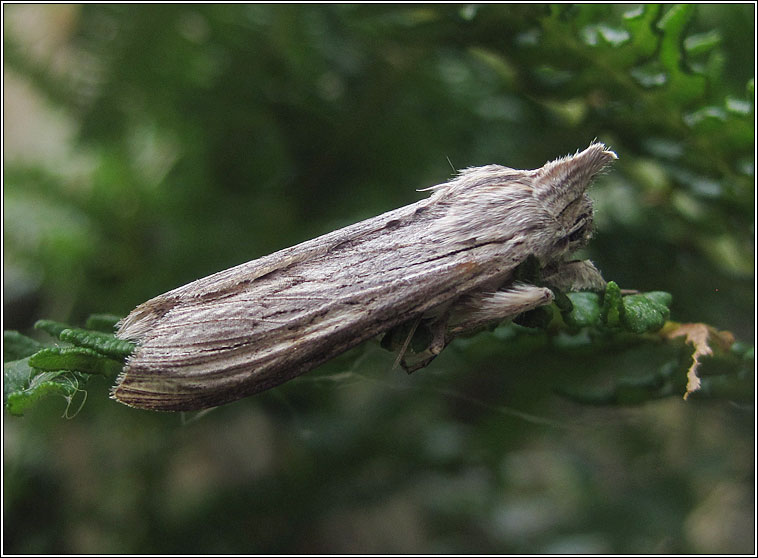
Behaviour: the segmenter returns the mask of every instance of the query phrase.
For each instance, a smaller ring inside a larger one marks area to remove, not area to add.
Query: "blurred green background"
[[[621,158],[594,186],[597,233],[585,254],[623,288],[672,292],[672,320],[707,322],[751,344],[754,339],[754,4],[674,5],[14,5],[4,4],[3,328],[26,331],[40,316],[79,323],[93,311],[125,314],[140,302],[181,284],[421,198],[416,190],[447,180],[455,168],[492,163],[527,169],[586,146],[595,138],[610,145]],[[107,399],[108,382],[90,382],[87,404],[73,420],[63,420],[64,400],[49,399],[20,419],[4,415],[4,552],[14,553],[754,553],[754,406],[673,398],[631,407],[588,407],[555,396],[556,383],[603,382],[652,372],[664,358],[646,346],[564,353],[521,338],[514,344],[499,330],[456,342],[428,368],[410,376],[391,368],[395,356],[371,342],[280,388],[196,416],[134,411]]]

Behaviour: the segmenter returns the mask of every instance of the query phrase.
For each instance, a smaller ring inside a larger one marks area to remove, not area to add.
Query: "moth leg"
[[[432,320],[416,320],[408,325],[409,329],[405,336],[398,361],[406,372],[411,373],[426,366],[439,355],[442,351],[456,336],[503,320],[552,302],[554,297],[552,291],[548,288],[519,283],[511,286],[507,289],[493,292],[479,292],[466,295]],[[423,343],[422,349],[411,347]]]
[[[417,328],[421,322],[422,316],[417,317],[414,321],[410,322],[410,328],[406,336],[405,340],[400,348],[396,359],[392,367],[393,370],[404,361],[405,356],[409,346],[416,332]]]
[[[392,369],[400,365],[409,373],[424,367],[430,363],[444,348],[448,342],[447,335],[449,315],[449,303],[443,306],[435,308],[423,315],[397,325],[385,333],[381,340],[381,346],[386,349],[398,353]]]
[[[425,367],[440,354],[449,342],[448,333],[448,323],[451,312],[447,311],[427,325],[427,329],[431,335],[431,339],[428,343],[423,351],[415,354],[412,362],[406,359],[406,355],[402,355],[401,365],[408,374]]]
[[[494,322],[498,322],[544,305],[550,304],[554,300],[554,295],[550,289],[522,283],[517,283],[504,290],[500,290],[493,292],[481,292],[469,295],[454,306],[452,310],[452,317],[447,334],[448,342],[457,335],[483,327]]]

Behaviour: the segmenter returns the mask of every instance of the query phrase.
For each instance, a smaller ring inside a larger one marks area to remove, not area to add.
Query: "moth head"
[[[588,148],[571,156],[564,157],[550,162],[535,171],[533,183],[533,195],[548,214],[555,220],[557,227],[556,247],[561,253],[571,252],[587,244],[592,234],[592,221],[593,215],[592,202],[586,191],[594,177],[618,157],[615,153],[609,150],[601,143],[592,143]]]

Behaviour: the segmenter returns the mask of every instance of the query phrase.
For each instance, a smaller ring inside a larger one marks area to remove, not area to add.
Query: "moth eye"
[[[573,242],[581,240],[584,236],[586,231],[586,227],[582,226],[568,236],[568,241]]]
[[[574,223],[575,230],[567,236],[569,242],[574,242],[578,241],[583,240],[586,234],[591,222],[589,218],[590,216],[586,213],[579,216]]]

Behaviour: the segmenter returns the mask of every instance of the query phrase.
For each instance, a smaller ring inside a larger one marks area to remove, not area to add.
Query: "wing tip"
[[[114,400],[129,407],[144,410],[168,412],[204,410],[239,399],[218,390],[205,390],[186,382],[177,382],[168,375],[153,371],[146,371],[128,362],[110,390],[109,397]]]

